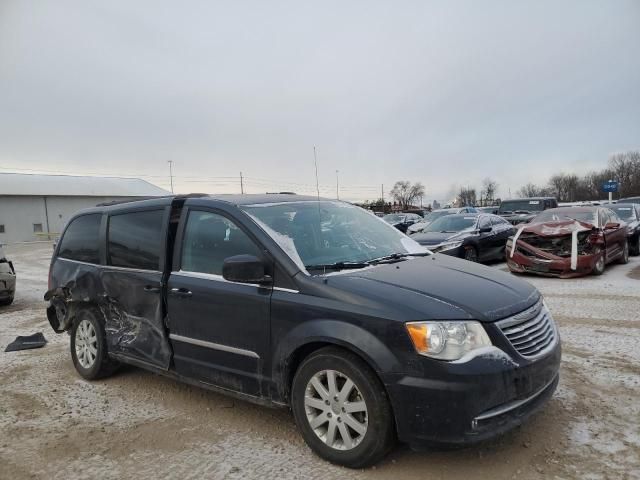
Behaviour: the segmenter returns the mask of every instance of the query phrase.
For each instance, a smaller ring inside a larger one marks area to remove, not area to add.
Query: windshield
[[[429,214],[424,218],[424,222],[432,222],[441,217],[454,214],[456,212],[452,211],[449,211],[445,210],[443,211],[436,211]]]
[[[389,223],[399,223],[404,222],[405,216],[396,214],[388,214],[383,217],[384,220]]]
[[[544,210],[544,200],[523,199],[521,200],[507,200],[502,202],[499,208],[499,213],[501,214],[519,212],[535,212]]]
[[[438,219],[425,228],[423,232],[448,232],[452,233],[474,228],[478,218],[474,216],[454,215],[448,215]]]
[[[615,212],[620,218],[627,221],[630,220],[635,220],[635,214],[633,208],[630,206],[622,207],[610,206],[609,208]]]
[[[363,209],[338,201],[304,201],[251,205],[240,207],[247,213],[263,228],[300,267],[306,269],[312,266],[364,262],[395,254],[420,254],[429,253],[426,249],[379,218],[366,213]]]
[[[572,219],[598,226],[597,216],[597,212],[593,211],[567,211],[547,210],[534,218],[531,223],[539,223],[559,221],[567,221],[568,219]]]

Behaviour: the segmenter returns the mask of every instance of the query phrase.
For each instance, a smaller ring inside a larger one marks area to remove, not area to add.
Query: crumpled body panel
[[[164,320],[160,272],[132,271],[88,264],[57,258],[52,268],[50,284],[55,287],[46,293],[45,300],[51,301],[46,313],[52,326],[57,333],[70,329],[79,309],[88,307],[93,308],[104,322],[107,344],[110,353],[123,354],[164,369],[169,367],[172,353]]]
[[[533,273],[545,276],[554,276],[562,278],[568,278],[586,275],[590,273],[604,252],[591,235],[598,230],[593,224],[574,220],[532,224],[520,227],[513,239],[507,246],[507,263],[510,270],[519,273]]]

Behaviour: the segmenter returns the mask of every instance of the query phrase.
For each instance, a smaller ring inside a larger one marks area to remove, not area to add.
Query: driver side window
[[[236,255],[247,254],[261,257],[260,250],[250,238],[233,222],[224,216],[210,212],[191,210],[188,216],[183,238],[181,260],[181,270],[186,271],[222,275],[222,267],[225,259]]]
[[[479,222],[479,228],[482,229],[487,228],[491,229],[492,227],[490,220],[486,217],[480,217]]]

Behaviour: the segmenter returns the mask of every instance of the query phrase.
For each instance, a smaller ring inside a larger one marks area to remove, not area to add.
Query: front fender
[[[285,337],[281,339],[274,353],[272,368],[273,368],[272,377],[275,381],[280,398],[287,398],[289,387],[288,383],[293,373],[292,369],[297,366],[291,363],[295,358],[295,352],[306,345],[317,343],[326,343],[342,347],[355,353],[361,357],[378,373],[402,372],[402,362],[383,342],[370,332],[356,325],[342,321],[327,319],[319,319],[302,323],[289,332]]]

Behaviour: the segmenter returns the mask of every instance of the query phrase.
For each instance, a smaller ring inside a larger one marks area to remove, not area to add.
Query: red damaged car
[[[566,207],[546,210],[518,229],[517,233],[507,242],[506,254],[508,267],[514,273],[532,273],[563,278],[582,276],[592,273],[598,275],[603,273],[606,265],[614,261],[627,264],[629,256],[626,225],[611,209],[602,207]]]

